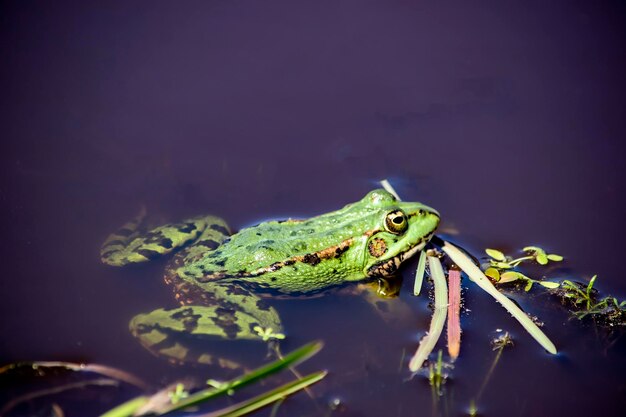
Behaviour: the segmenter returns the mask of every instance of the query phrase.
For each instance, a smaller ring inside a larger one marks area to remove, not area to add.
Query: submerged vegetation
[[[79,386],[75,384],[55,387],[51,389],[28,393],[11,401],[0,410],[0,415],[8,414],[12,410],[35,399],[56,394],[63,391],[93,385],[95,381],[101,382],[96,385],[117,385],[122,382],[132,384],[147,393],[131,399],[105,413],[100,417],[119,417],[162,416],[194,407],[219,397],[232,396],[239,389],[259,381],[264,381],[270,376],[283,370],[288,369],[316,354],[322,347],[322,342],[313,342],[293,351],[277,360],[229,381],[223,382],[212,380],[207,381],[208,387],[195,391],[188,381],[176,381],[165,388],[153,393],[148,393],[147,385],[133,376],[123,371],[99,365],[85,365],[56,362],[37,362],[13,364],[0,369],[0,374],[23,368],[39,369],[55,367],[71,371],[79,371],[99,374],[107,377],[108,384],[101,383],[102,379],[81,382]],[[285,384],[244,401],[197,416],[232,417],[244,415],[281,400],[323,379],[327,375],[326,371],[318,371]],[[61,409],[59,405],[55,404],[57,408]]]
[[[553,292],[571,311],[574,317],[580,320],[591,318],[595,322],[601,325],[612,327],[626,325],[626,300],[619,301],[616,297],[608,296],[600,298],[599,293],[594,287],[597,277],[595,274],[586,285],[570,280],[563,280],[559,288],[555,289]]]
[[[498,285],[516,282],[524,283],[524,291],[529,292],[535,283],[548,289],[561,300],[563,304],[569,308],[573,316],[580,320],[591,317],[598,325],[613,327],[626,325],[626,300],[619,301],[616,297],[606,296],[601,298],[598,291],[594,287],[598,275],[593,276],[586,285],[566,278],[560,282],[533,279],[518,270],[521,263],[528,261],[534,261],[538,264],[543,266],[551,262],[559,262],[563,260],[562,256],[555,254],[549,254],[540,247],[529,246],[522,249],[527,255],[515,259],[496,249],[485,249],[486,254],[490,257],[484,273]]]

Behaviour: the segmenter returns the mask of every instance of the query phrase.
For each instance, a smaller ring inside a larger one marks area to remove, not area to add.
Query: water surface
[[[84,360],[123,368],[159,385],[183,375],[206,376],[202,369],[174,367],[148,354],[128,335],[127,322],[134,314],[175,303],[160,279],[163,263],[121,270],[100,265],[98,247],[107,234],[146,204],[154,212],[173,218],[205,213],[219,214],[237,229],[269,218],[304,217],[329,211],[360,198],[382,178],[390,178],[405,200],[420,200],[440,210],[446,226],[459,229],[455,240],[477,254],[487,245],[513,251],[534,243],[567,257],[565,267],[548,272],[550,277],[585,280],[597,273],[599,290],[624,298],[626,289],[623,273],[625,192],[623,178],[625,126],[624,82],[624,8],[618,1],[551,5],[518,3],[430,5],[407,1],[377,2],[214,1],[86,4],[22,2],[1,5],[1,195],[3,256],[0,357],[3,362],[38,359]],[[429,324],[428,299],[409,295],[414,263],[407,264],[402,300],[411,305],[415,318],[389,325],[380,320],[362,300],[333,296],[318,299],[276,302],[289,333],[284,352],[313,339],[325,339],[325,350],[302,367],[303,372],[326,368],[331,375],[313,389],[322,410],[328,401],[339,397],[345,406],[337,415],[370,416],[458,415],[465,413],[494,357],[489,342],[497,328],[511,331],[516,345],[505,352],[478,404],[482,415],[624,415],[626,348],[622,337],[611,346],[593,329],[571,321],[554,300],[540,291],[514,297],[526,311],[541,318],[561,354],[550,357],[497,305],[466,280],[462,352],[445,386],[445,395],[433,405],[427,381],[421,376],[407,382],[403,352],[412,352]],[[93,414],[134,393],[129,389],[88,404],[76,402],[66,415]],[[286,401],[279,415],[324,415],[305,394]]]

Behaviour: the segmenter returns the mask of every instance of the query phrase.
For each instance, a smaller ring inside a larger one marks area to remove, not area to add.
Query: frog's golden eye
[[[408,221],[406,216],[403,211],[399,210],[395,210],[389,213],[388,213],[385,219],[385,227],[388,232],[399,235],[405,232],[408,226]]]

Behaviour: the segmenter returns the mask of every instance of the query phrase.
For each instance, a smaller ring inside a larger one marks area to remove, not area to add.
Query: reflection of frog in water
[[[376,190],[369,193],[361,200],[339,210],[305,220],[269,221],[243,230],[231,236],[227,225],[222,219],[211,216],[195,218],[180,223],[161,226],[146,232],[138,232],[143,215],[125,225],[104,242],[101,253],[103,263],[117,266],[146,261],[180,248],[166,268],[165,281],[173,286],[176,298],[183,306],[172,309],[159,309],[134,317],[130,323],[131,332],[152,352],[176,361],[228,365],[226,361],[217,359],[208,353],[193,353],[190,347],[184,345],[180,334],[225,340],[264,340],[258,329],[271,329],[276,332],[282,332],[281,320],[276,310],[265,300],[267,296],[293,296],[313,294],[335,285],[393,274],[402,262],[422,249],[432,236],[439,222],[437,211],[419,203],[399,202],[385,190]]]

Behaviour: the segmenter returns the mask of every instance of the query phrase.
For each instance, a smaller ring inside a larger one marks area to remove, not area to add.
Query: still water
[[[566,263],[545,273],[549,278],[586,280],[598,273],[598,289],[623,299],[626,294],[623,272],[625,192],[624,188],[625,110],[624,7],[617,2],[550,5],[524,3],[432,5],[408,1],[376,2],[214,1],[86,4],[21,2],[0,5],[1,35],[0,189],[3,272],[0,278],[0,361],[37,360],[80,360],[124,369],[159,387],[181,376],[208,377],[202,368],[173,366],[143,350],[127,331],[127,322],[137,313],[176,304],[161,280],[164,261],[122,270],[100,264],[98,247],[104,238],[145,204],[153,213],[172,219],[207,213],[221,215],[237,230],[270,218],[305,217],[333,210],[360,198],[382,178],[389,178],[404,199],[422,201],[442,213],[442,227],[459,231],[452,239],[477,255],[487,246],[511,251],[533,243],[565,256]],[[540,318],[560,353],[555,357],[544,352],[502,308],[465,278],[462,350],[439,399],[433,400],[426,377],[407,378],[406,361],[430,322],[429,298],[410,295],[415,261],[405,264],[402,300],[410,306],[414,316],[390,324],[381,320],[362,300],[336,295],[306,300],[276,301],[287,330],[284,353],[316,338],[326,341],[324,351],[300,367],[302,373],[327,368],[331,374],[312,389],[315,401],[302,393],[284,402],[278,415],[328,415],[328,403],[338,398],[343,405],[331,415],[354,416],[465,415],[495,357],[489,343],[497,328],[512,332],[516,346],[505,350],[477,405],[481,416],[623,415],[626,404],[626,344],[619,332],[610,336],[572,320],[558,302],[542,290],[511,295],[525,311]],[[68,416],[94,415],[137,393],[128,387],[75,396],[65,410]],[[2,403],[19,391],[17,380],[2,381]]]

